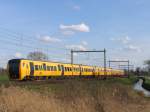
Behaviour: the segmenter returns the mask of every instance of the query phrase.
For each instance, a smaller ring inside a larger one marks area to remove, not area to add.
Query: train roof
[[[15,60],[19,60],[17,61],[22,60],[26,60],[33,61],[46,62],[58,63],[65,64],[70,64],[72,63],[68,63],[60,62],[52,61],[46,60],[48,61],[44,60],[34,60],[21,58],[15,58],[17,59],[12,59],[8,61]],[[86,66],[97,67],[101,67],[99,66],[94,66],[81,64],[72,64],[74,65],[79,65]],[[101,68],[103,68],[102,66]]]

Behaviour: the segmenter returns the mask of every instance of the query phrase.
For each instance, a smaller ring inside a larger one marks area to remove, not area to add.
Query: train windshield
[[[19,79],[19,70],[20,60],[18,59],[12,59],[14,60],[10,60],[8,63],[8,67],[10,68],[8,68],[9,74],[10,79]]]

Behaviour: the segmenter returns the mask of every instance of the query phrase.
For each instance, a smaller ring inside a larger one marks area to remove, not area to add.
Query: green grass
[[[8,75],[4,74],[0,74],[0,81],[8,81],[9,80]]]
[[[9,82],[9,80],[8,75],[4,74],[0,74],[0,84],[8,84]]]
[[[108,86],[108,87],[112,85],[121,85],[132,86],[135,82],[135,80],[138,80],[134,77],[129,77],[131,78],[109,78],[105,80],[89,79],[90,80],[78,79],[67,79],[63,82],[62,83],[58,81],[59,82],[54,83],[44,84],[39,85],[38,83],[38,85],[34,84],[21,85],[21,87],[25,88],[32,91],[32,90],[38,92],[43,93],[47,92],[51,92],[53,91],[57,93],[65,91],[71,90],[75,87],[73,86],[78,86],[78,87],[82,86],[86,87],[85,89],[93,91],[97,88],[101,87],[102,86]],[[69,90],[68,87],[71,87]],[[71,86],[68,86],[69,85]]]
[[[64,83],[60,83],[63,81],[57,81],[56,83],[40,84],[28,84],[25,82],[22,83],[24,84],[16,84],[15,81],[9,81],[8,76],[9,75],[4,74],[0,74],[0,86],[1,84],[8,85],[16,85],[21,87],[26,88],[30,90],[39,91],[37,92],[42,92],[46,90],[49,91],[57,91],[59,92],[65,90],[65,87],[69,84],[75,85],[73,84],[78,83],[80,83],[81,82],[86,85],[87,84],[90,88],[94,88],[104,84],[110,86],[108,85],[115,84],[119,84],[132,86],[135,82],[137,79],[136,77],[132,76],[131,76],[128,78],[109,78],[105,80],[89,79],[83,80],[85,79],[66,79],[65,78]],[[148,83],[150,83],[150,80],[148,80]]]

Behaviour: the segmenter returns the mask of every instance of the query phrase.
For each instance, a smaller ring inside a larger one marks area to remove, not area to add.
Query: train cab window
[[[36,66],[35,64],[35,70],[38,70],[39,69],[37,64]]]

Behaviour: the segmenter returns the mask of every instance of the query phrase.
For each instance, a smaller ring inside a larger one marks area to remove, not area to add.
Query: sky
[[[12,56],[17,57],[25,57],[29,51],[40,49],[48,49],[44,46],[52,47],[50,48],[55,51],[49,54],[56,55],[67,54],[64,49],[93,50],[91,49],[102,50],[106,47],[107,53],[107,60],[130,60],[130,62],[136,66],[143,66],[144,60],[150,59],[150,54],[149,50],[150,46],[149,41],[150,43],[150,1],[148,0],[0,0],[0,38],[1,44],[0,48],[1,54],[1,60],[7,57],[11,58]],[[31,47],[34,43],[34,48],[29,50],[29,48],[22,48],[21,45],[27,44]],[[16,46],[12,46],[13,42],[18,42]],[[21,40],[15,40],[16,38]],[[12,49],[15,51],[10,51]],[[10,34],[8,37],[8,33]]]

